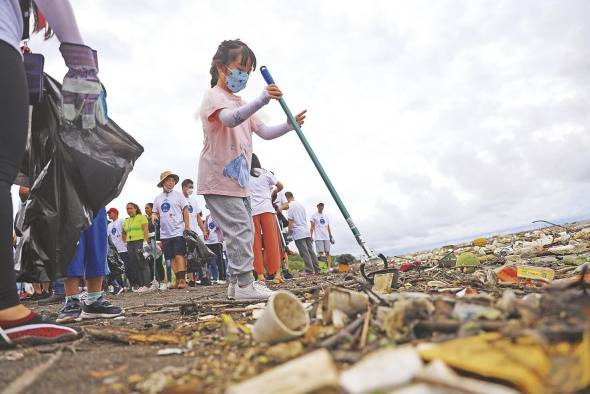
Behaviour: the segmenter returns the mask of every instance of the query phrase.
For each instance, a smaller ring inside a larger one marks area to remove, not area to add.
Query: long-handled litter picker
[[[349,213],[321,164],[310,145],[292,113],[283,98],[279,98],[279,102],[302,143],[316,168],[350,228],[357,242],[362,249],[368,261],[377,260],[381,259],[385,266],[386,270],[382,270],[366,275],[364,271],[364,265],[366,261],[363,261],[361,265],[361,272],[366,279],[372,283],[374,275],[385,271],[390,272],[393,270],[388,268],[387,260],[383,254],[376,255],[374,251],[368,248],[359,230],[354,223]],[[275,83],[271,75],[266,66],[262,66],[260,70],[264,79],[268,85]]]

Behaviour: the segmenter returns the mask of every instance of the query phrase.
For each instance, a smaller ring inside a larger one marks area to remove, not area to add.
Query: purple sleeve
[[[74,13],[69,0],[34,0],[37,5],[47,20],[49,25],[54,31],[60,42],[64,43],[79,44],[84,44],[83,40],[78,27]]]

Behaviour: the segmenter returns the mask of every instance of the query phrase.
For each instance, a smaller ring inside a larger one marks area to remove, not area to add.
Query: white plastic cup
[[[292,339],[303,335],[309,327],[310,323],[309,315],[303,305],[295,295],[287,291],[281,290],[274,292],[269,299],[266,307],[262,315],[256,322],[252,330],[252,336],[255,341],[269,343],[271,344]]]

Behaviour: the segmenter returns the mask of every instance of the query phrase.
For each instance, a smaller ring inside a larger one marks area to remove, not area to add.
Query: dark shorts
[[[176,256],[182,256],[186,255],[186,244],[184,238],[181,236],[161,240],[164,254],[165,258],[172,260]]]

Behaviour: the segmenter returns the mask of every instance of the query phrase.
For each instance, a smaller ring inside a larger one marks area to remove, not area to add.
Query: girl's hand
[[[306,114],[307,110],[305,110],[296,115],[296,121],[300,127],[301,126],[302,126],[306,117]],[[288,123],[291,124],[290,120],[288,118]]]
[[[273,84],[266,86],[266,90],[269,95],[271,99],[275,99],[277,100],[281,98],[283,94],[282,93],[278,86],[274,84]]]

